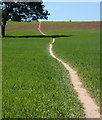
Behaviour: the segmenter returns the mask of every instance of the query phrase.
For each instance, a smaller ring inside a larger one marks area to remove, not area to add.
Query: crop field
[[[72,35],[71,37],[67,38],[56,38],[56,41],[54,45],[54,52],[56,55],[57,56],[74,68],[78,73],[83,84],[83,85],[88,91],[95,100],[99,106],[100,104],[100,22],[73,22],[68,23],[64,22],[60,23],[61,22],[58,22],[54,23],[43,23],[42,26],[42,30],[47,34],[57,34],[64,35],[62,34]]]
[[[2,118],[80,118],[84,117],[84,114],[82,105],[78,99],[77,94],[73,88],[68,71],[63,67],[63,65],[51,57],[48,51],[49,45],[53,39],[47,38],[13,38],[7,37],[2,40],[3,45],[2,47],[3,51],[2,77]],[[49,35],[73,35],[69,37],[56,38],[56,43],[55,41],[53,50],[56,56],[57,56],[74,68],[77,71],[83,85],[88,91],[99,106],[100,102],[100,28],[99,30],[100,23],[98,22],[43,22],[41,26],[42,31]],[[6,28],[6,35],[14,36],[25,35],[40,35],[39,31],[37,30],[38,26],[38,22],[30,22],[32,23],[23,22],[19,23],[15,22],[8,22]]]
[[[48,51],[49,45],[51,43],[52,39],[48,38],[14,38],[7,37],[3,38],[3,44],[2,48],[3,50],[3,54],[2,77],[2,118],[80,118],[84,117],[84,114],[82,105],[78,99],[77,94],[73,88],[69,75],[67,71],[63,66],[63,65],[51,57]],[[17,35],[40,35],[36,28],[37,24],[35,23],[18,23],[8,22],[6,30],[6,35]],[[71,41],[72,37],[68,38],[58,38],[58,40],[55,44],[54,48],[54,52],[59,56],[67,62],[68,58],[67,54],[63,53],[63,52],[62,48],[68,50],[68,48],[66,42],[67,40],[72,46]],[[71,63],[71,56],[70,58],[70,64],[74,65],[74,59]],[[61,49],[57,47],[60,45]],[[33,28],[32,26],[34,26],[34,30]],[[51,30],[53,34],[53,30]],[[17,24],[22,24],[20,25]],[[60,42],[63,41],[62,43]],[[77,70],[77,65],[76,68]]]
[[[31,35],[40,35],[40,34],[37,29],[38,27],[38,23],[36,22],[7,22],[6,29],[6,35],[16,36],[23,35],[21,36],[26,35],[24,36]]]

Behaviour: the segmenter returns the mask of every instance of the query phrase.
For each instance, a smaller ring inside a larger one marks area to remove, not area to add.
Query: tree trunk
[[[2,37],[6,36],[5,35],[5,26],[6,25],[2,24]]]

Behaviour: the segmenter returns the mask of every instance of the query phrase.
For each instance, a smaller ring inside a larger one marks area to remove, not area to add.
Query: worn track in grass
[[[60,59],[54,55],[52,48],[53,48],[53,44],[55,43],[55,38],[53,38],[49,48],[49,52],[51,56],[64,65],[64,66],[69,72],[72,84],[73,84],[74,88],[78,94],[78,98],[81,102],[83,105],[86,119],[87,118],[100,118],[99,106],[97,106],[97,104],[95,102],[90,96],[86,89],[84,88],[83,87],[82,82],[81,84],[80,79],[77,73],[77,71],[76,71],[72,68],[66,63],[64,62]],[[41,34],[45,35],[47,34],[44,34],[41,30],[41,21],[38,26],[38,29]]]

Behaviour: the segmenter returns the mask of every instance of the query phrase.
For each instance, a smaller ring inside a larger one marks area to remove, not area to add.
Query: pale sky
[[[44,2],[45,8],[49,11],[50,15],[48,20],[51,21],[70,21],[68,20],[77,21],[100,21],[100,2]]]

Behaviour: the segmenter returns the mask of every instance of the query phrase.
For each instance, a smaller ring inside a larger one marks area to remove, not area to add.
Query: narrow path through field
[[[45,34],[41,31],[41,22],[39,22],[38,29],[38,31],[43,35],[47,35]]]
[[[74,87],[74,88],[78,94],[78,98],[81,102],[83,106],[85,115],[85,118],[100,118],[99,106],[97,106],[97,105],[94,101],[90,96],[86,89],[84,88],[83,87],[81,82],[80,81],[79,77],[77,73],[77,71],[73,70],[68,64],[64,62],[60,59],[54,55],[52,48],[53,48],[53,44],[55,43],[55,38],[53,38],[49,48],[49,52],[51,56],[64,65],[64,66],[68,71],[70,75],[71,81]],[[41,30],[41,23],[40,21],[38,28],[38,29],[41,34],[45,35]]]

